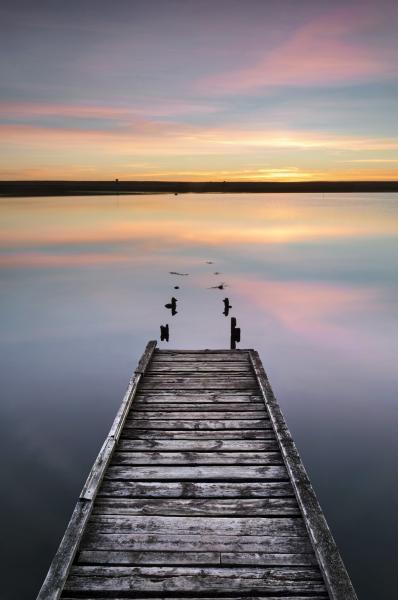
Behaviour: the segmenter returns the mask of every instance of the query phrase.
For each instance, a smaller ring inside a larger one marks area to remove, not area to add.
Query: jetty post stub
[[[241,332],[240,328],[236,327],[236,325],[237,321],[235,317],[231,317],[231,328],[230,345],[230,349],[236,349],[236,343],[241,341]]]
[[[169,342],[169,325],[167,324],[165,325],[161,325],[160,328],[160,340],[163,341]]]

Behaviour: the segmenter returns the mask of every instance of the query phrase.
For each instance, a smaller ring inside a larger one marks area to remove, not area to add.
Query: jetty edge
[[[119,598],[215,598],[220,596],[236,600],[250,597],[286,600],[322,599],[353,600],[357,597],[263,367],[257,351],[250,350],[157,350],[155,341],[150,340],[131,379],[113,424],[94,463],[36,600]]]

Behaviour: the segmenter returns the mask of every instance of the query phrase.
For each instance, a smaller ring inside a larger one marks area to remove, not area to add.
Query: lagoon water
[[[397,472],[398,434],[398,194],[233,194],[175,195],[0,199],[1,404],[0,409],[2,475],[1,512],[1,563],[4,568],[1,597],[5,600],[34,599],[65,528],[84,480],[112,421],[132,371],[148,340],[158,338],[160,324],[170,324],[170,348],[228,348],[230,321],[223,316],[223,297],[228,296],[243,333],[241,346],[258,349],[359,596],[363,600],[396,598],[395,580],[398,490]],[[179,300],[174,318],[164,306],[173,295]],[[222,283],[227,284],[226,290],[210,289]],[[169,275],[173,270],[189,276]]]

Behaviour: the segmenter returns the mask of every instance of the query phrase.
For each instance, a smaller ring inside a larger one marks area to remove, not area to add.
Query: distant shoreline
[[[364,192],[368,193],[387,192],[398,192],[398,181],[334,181],[284,182],[205,182],[149,181],[12,181],[0,181],[0,197],[54,196],[99,195],[132,194],[169,193],[181,194],[186,193],[326,193],[353,193]]]

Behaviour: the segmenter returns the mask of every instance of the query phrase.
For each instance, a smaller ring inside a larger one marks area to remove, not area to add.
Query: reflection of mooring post
[[[160,337],[161,341],[164,341],[169,342],[169,325],[167,324],[163,326],[162,324],[160,327]]]
[[[240,328],[236,327],[236,319],[235,317],[231,317],[231,330],[230,345],[230,349],[236,349],[236,342],[240,342],[241,336],[241,332]]]
[[[228,317],[229,311],[232,307],[229,303],[229,298],[224,298],[223,302],[224,304],[224,309],[223,314]]]

